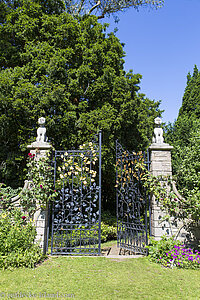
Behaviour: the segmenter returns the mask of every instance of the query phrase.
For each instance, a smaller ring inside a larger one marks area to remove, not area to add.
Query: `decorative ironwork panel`
[[[52,219],[52,228],[51,251],[52,254],[89,255],[95,255],[100,254],[101,250],[101,179],[101,132],[95,136],[92,142],[83,144],[78,150],[59,151],[55,151],[54,164],[55,170],[54,175],[55,187],[59,194],[58,198],[54,200]]]
[[[136,154],[123,149],[117,140],[116,143],[116,185],[117,191],[116,195],[117,199],[117,225],[118,247],[126,251],[129,251],[134,254],[147,254],[147,250],[146,246],[148,243],[148,224],[147,212],[149,208],[149,198],[141,181],[141,176],[143,171],[139,166],[138,162],[143,162],[148,168],[149,164],[149,156],[144,153]]]

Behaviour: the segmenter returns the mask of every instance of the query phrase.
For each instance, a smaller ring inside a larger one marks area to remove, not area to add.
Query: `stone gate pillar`
[[[153,176],[172,176],[171,153],[172,148],[174,147],[164,142],[163,135],[163,131],[160,127],[161,123],[161,119],[156,117],[155,121],[156,127],[154,130],[153,142],[149,148],[150,150],[150,159],[151,163],[150,170]],[[165,214],[161,209],[158,202],[155,199],[154,195],[152,195],[151,200],[151,233],[155,240],[159,240],[165,233],[168,237],[172,236],[171,228],[168,222],[162,219]]]
[[[46,129],[44,125],[45,125],[45,118],[39,118],[38,123],[40,126],[37,130],[37,136],[36,141],[32,143],[33,144],[27,146],[31,154],[35,155],[35,160],[37,161],[43,157],[45,157],[47,153],[51,148],[51,144],[47,142]],[[34,221],[36,228],[37,234],[36,238],[36,242],[39,242],[40,247],[43,249],[43,253],[46,253],[47,245],[47,238],[48,208],[44,210],[39,209],[34,215]]]

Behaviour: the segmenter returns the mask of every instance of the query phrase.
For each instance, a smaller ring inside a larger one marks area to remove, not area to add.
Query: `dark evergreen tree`
[[[192,194],[198,201],[197,192],[200,186],[200,173],[199,152],[200,142],[199,138],[200,126],[199,120],[200,116],[200,72],[195,64],[193,75],[188,74],[187,79],[187,85],[184,94],[181,108],[180,108],[178,117],[176,121],[173,126],[170,124],[167,129],[166,140],[174,146],[172,158],[173,166],[173,172],[176,177],[179,189],[181,189],[183,193],[186,197],[192,197]]]
[[[109,206],[113,199],[115,168],[115,139],[119,138],[126,148],[138,150],[145,149],[152,135],[154,117],[160,115],[159,103],[148,99],[142,94],[138,93],[141,75],[135,75],[131,72],[127,73],[123,70],[124,59],[124,53],[122,45],[113,33],[106,35],[106,25],[98,24],[96,16],[86,16],[75,18],[63,11],[62,1],[18,0],[20,1],[1,1],[0,14],[2,19],[0,29],[1,50],[0,55],[0,141],[0,180],[12,186],[22,184],[24,175],[23,170],[25,162],[27,144],[31,143],[35,138],[38,117],[42,116],[46,117],[48,136],[56,149],[76,147],[87,140],[101,128],[103,132],[103,192],[104,206]]]

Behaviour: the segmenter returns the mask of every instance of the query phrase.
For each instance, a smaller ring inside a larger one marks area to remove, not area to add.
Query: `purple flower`
[[[22,219],[25,220],[26,218],[26,216],[22,216]]]
[[[40,185],[40,188],[43,189],[43,187],[44,186]]]
[[[180,247],[175,245],[174,248],[179,249],[180,249]]]

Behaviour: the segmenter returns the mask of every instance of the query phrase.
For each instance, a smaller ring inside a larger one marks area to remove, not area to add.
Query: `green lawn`
[[[131,258],[119,261],[102,257],[51,257],[41,265],[34,269],[20,269],[13,271],[0,271],[0,298],[5,293],[4,299],[18,294],[18,300],[24,294],[28,294],[35,299],[40,299],[44,298],[45,294],[55,294],[55,298],[63,293],[68,294],[74,294],[75,299],[200,299],[200,270],[174,270],[162,268],[158,265],[149,262],[147,258]],[[22,299],[27,299],[27,296]]]

